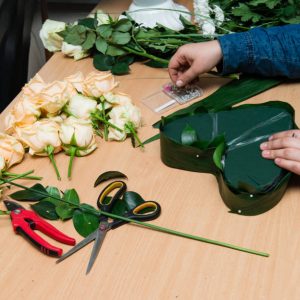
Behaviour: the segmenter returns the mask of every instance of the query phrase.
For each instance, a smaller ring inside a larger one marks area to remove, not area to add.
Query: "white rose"
[[[18,163],[21,162],[24,156],[24,149],[21,143],[15,138],[6,134],[0,133],[0,170],[7,169],[13,165]]]
[[[76,118],[71,116],[65,120],[61,125],[59,135],[61,140],[63,144],[63,149],[69,154],[70,147],[77,147],[76,156],[81,156],[86,155],[90,153],[97,148],[95,137],[92,126],[90,121]]]
[[[45,48],[51,52],[60,51],[62,46],[63,38],[59,35],[57,33],[66,29],[66,23],[47,19],[44,23],[40,31],[40,37],[42,41]]]
[[[22,89],[23,96],[24,95],[28,97],[33,97],[40,93],[46,85],[46,84],[43,80],[39,75],[40,74],[36,74]]]
[[[97,20],[97,24],[98,26],[102,24],[109,24],[110,22],[110,20],[108,14],[105,14],[102,10],[98,10],[94,13],[92,13],[87,16],[90,18],[95,18],[96,16]]]
[[[64,54],[70,57],[73,57],[75,61],[76,60],[79,60],[88,56],[89,56],[89,52],[82,49],[82,46],[78,45],[74,45],[64,42],[62,43],[61,52]]]
[[[215,15],[216,24],[219,26],[223,23],[225,18],[223,10],[217,5],[213,5],[213,11]]]
[[[127,94],[119,92],[117,93],[110,92],[103,94],[103,95],[108,102],[112,104],[124,105],[127,104],[132,104],[132,102],[131,98]]]
[[[67,113],[77,118],[85,119],[89,119],[90,117],[91,112],[95,111],[97,106],[97,101],[94,100],[88,97],[78,94],[73,96],[72,96],[66,108]]]
[[[137,107],[132,104],[127,104],[125,105],[121,105],[113,107],[109,114],[109,117],[116,122],[116,120],[122,120],[126,123],[130,123],[136,128],[140,127],[141,125],[141,113],[138,107]]]
[[[109,127],[108,139],[110,140],[123,141],[126,139],[127,135],[124,126],[125,128],[125,124],[124,120],[116,120],[110,119],[109,122],[117,127],[123,131],[120,131],[112,127]]]
[[[54,149],[54,153],[60,152],[61,148],[61,142],[59,136],[59,125],[55,121],[47,119],[41,119],[32,125],[22,128],[16,128],[17,134],[19,138],[23,143],[29,147],[29,154],[34,155],[44,156],[48,155],[47,148],[48,146],[52,146]]]

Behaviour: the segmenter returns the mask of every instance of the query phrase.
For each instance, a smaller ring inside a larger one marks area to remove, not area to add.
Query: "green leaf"
[[[88,50],[92,48],[94,46],[96,39],[96,34],[94,32],[90,31],[87,34],[86,39],[82,45],[82,49],[84,50]]]
[[[31,205],[31,208],[39,215],[47,219],[51,220],[55,220],[59,219],[59,217],[56,212],[54,204],[48,201],[43,200],[35,204]]]
[[[123,18],[125,19],[120,19],[114,26],[114,30],[121,32],[127,32],[131,30],[132,26],[132,24],[130,20]]]
[[[97,27],[97,31],[101,37],[105,39],[109,39],[111,37],[113,30],[110,24],[103,24]]]
[[[62,203],[55,207],[55,209],[57,214],[62,220],[66,220],[72,218],[75,209],[68,204],[66,203]]]
[[[83,44],[86,39],[86,34],[87,28],[81,25],[76,25],[72,27],[71,27],[64,39],[64,41],[70,44],[75,45],[79,45]]]
[[[75,189],[70,189],[65,191],[63,196],[63,200],[76,205],[79,205],[80,201],[79,197]]]
[[[218,145],[215,150],[213,154],[213,160],[216,166],[221,170],[223,169],[222,160],[223,155],[226,147],[225,141],[224,141]]]
[[[74,212],[72,219],[73,220],[73,224],[76,230],[81,236],[85,237],[96,230],[98,228],[99,224],[99,217],[96,216],[92,214],[84,212],[77,208]]]
[[[102,183],[111,179],[123,178],[128,179],[126,175],[118,171],[108,171],[99,175],[94,184],[94,188],[95,187]]]
[[[181,135],[181,143],[184,145],[191,145],[197,141],[198,139],[196,130],[193,128],[188,124],[186,124],[186,126],[182,132]]]
[[[120,199],[118,199],[115,203],[112,210],[112,213],[118,215],[124,215],[128,210],[126,203],[126,202]]]
[[[128,74],[130,69],[129,70],[129,65],[127,63],[123,62],[120,62],[113,65],[111,72],[112,70],[112,74],[117,75],[121,75]]]
[[[93,62],[95,68],[101,71],[107,71],[112,69],[112,67],[115,63],[115,58],[111,56],[107,55],[103,55],[102,53],[97,53],[99,54],[94,55]]]
[[[117,46],[108,45],[108,47],[106,53],[107,55],[114,56],[118,56],[126,54],[126,50],[125,52],[122,48],[115,47]]]
[[[138,193],[131,191],[127,191],[129,192],[125,192],[123,199],[124,203],[125,202],[128,209],[129,210],[130,210],[141,204],[145,202],[145,201]]]
[[[127,32],[123,32],[115,31],[112,33],[111,42],[117,45],[125,45],[130,42],[131,38],[131,35]]]
[[[281,4],[281,0],[253,0],[249,2],[249,5],[256,6],[258,6],[260,4],[265,4],[265,6],[266,6],[270,9],[272,9],[276,7],[277,5]]]
[[[107,42],[102,38],[98,38],[96,41],[96,49],[103,54],[105,54],[107,50],[108,46]]]
[[[39,201],[42,199],[46,198],[48,194],[47,190],[40,184],[36,184],[29,189],[31,190],[24,190],[18,191],[10,195],[11,198],[15,200],[22,201]]]
[[[47,193],[48,191],[49,196],[52,196],[56,198],[61,198],[61,194],[58,188],[53,186],[47,186],[46,189]]]
[[[247,21],[251,21],[254,23],[258,22],[262,17],[261,15],[256,13],[252,11],[251,10],[246,4],[240,3],[238,7],[233,9],[232,12],[234,16],[242,17],[241,18],[241,20],[245,22]]]
[[[95,18],[85,18],[83,19],[79,19],[78,21],[78,25],[82,25],[86,27],[91,29],[95,29]]]

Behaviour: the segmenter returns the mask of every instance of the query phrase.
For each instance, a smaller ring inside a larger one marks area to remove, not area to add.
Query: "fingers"
[[[295,173],[300,175],[300,130],[289,130],[287,131],[277,133],[270,137],[268,141],[261,144],[260,148],[262,151],[262,156],[267,159],[273,159],[276,165],[287,170]]]
[[[282,168],[294,173],[298,175],[300,175],[300,162],[298,161],[294,161],[281,158],[276,158],[274,161],[276,165],[277,165]]]
[[[288,131],[283,131],[275,134],[271,136],[270,136],[269,140],[270,140],[286,137],[291,137],[300,138],[300,130],[286,130]]]

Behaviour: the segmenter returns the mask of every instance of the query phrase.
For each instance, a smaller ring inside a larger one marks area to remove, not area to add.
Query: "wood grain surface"
[[[63,180],[58,182],[48,159],[27,156],[23,163],[12,169],[17,172],[34,169],[36,174],[43,176],[43,185],[55,185],[62,189],[76,188],[83,202],[94,205],[101,187],[93,188],[93,182],[100,173],[109,170],[118,170],[128,175],[128,188],[139,193],[146,199],[158,201],[162,207],[162,214],[153,224],[270,253],[270,258],[265,258],[212,245],[177,237],[132,225],[126,225],[108,233],[100,253],[90,274],[86,277],[85,272],[92,246],[88,246],[57,266],[54,259],[42,254],[34,248],[19,235],[14,234],[9,217],[0,217],[0,261],[1,265],[0,280],[1,299],[181,299],[300,299],[300,260],[298,256],[300,252],[300,199],[299,178],[295,177],[281,202],[271,210],[259,216],[246,217],[229,213],[219,194],[216,180],[212,175],[190,172],[169,168],[161,163],[159,141],[154,142],[146,146],[144,151],[132,148],[129,140],[122,143],[99,140],[99,147],[91,156],[75,159],[72,180],[67,180],[68,157],[60,152],[56,157]],[[163,84],[169,81],[167,70],[150,68],[135,62],[130,75],[117,77],[120,91],[130,94],[142,112],[144,125],[139,133],[143,140],[157,133],[150,125],[161,118],[141,103],[142,99],[160,89]],[[85,74],[93,70],[91,58],[76,62],[58,53],[38,72],[46,82],[61,79],[80,70]],[[296,109],[296,121],[300,125],[300,84],[296,82],[281,85],[250,99],[246,103],[259,103],[271,100],[282,100],[290,103]],[[130,1],[105,0],[100,2],[99,7],[108,12],[119,12],[127,8]],[[203,75],[201,82],[206,97],[227,80]],[[81,237],[76,232],[71,221],[53,221],[56,227],[80,241]],[[71,247],[52,241],[55,245],[60,246],[66,251]],[[0,117],[2,130],[4,117],[9,108]],[[191,7],[192,1],[178,1]],[[31,185],[29,181],[22,182]]]

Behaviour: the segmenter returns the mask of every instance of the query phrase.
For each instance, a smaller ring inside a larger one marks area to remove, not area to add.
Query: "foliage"
[[[225,21],[218,30],[219,33],[224,33],[229,31],[236,32],[244,31],[250,28],[263,26],[266,27],[288,24],[296,24],[300,23],[300,0],[291,0],[287,1],[279,0],[251,0],[242,2],[237,0],[230,1],[228,0],[209,0],[211,5],[215,4],[219,6],[223,9],[225,16]]]

